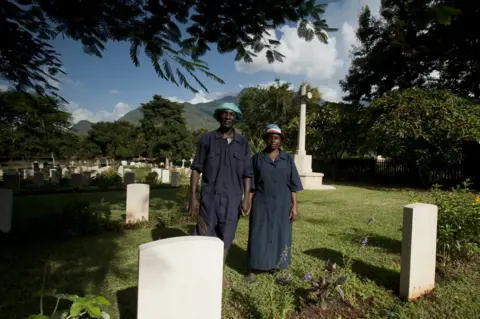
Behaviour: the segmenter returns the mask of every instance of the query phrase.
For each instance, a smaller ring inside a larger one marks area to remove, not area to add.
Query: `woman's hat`
[[[281,136],[282,137],[282,141],[285,137],[283,133],[282,133],[280,128],[275,124],[268,124],[266,128],[266,132],[262,135],[262,139],[266,139],[266,137],[270,134],[277,134]]]
[[[213,117],[219,122],[221,122],[219,115],[220,111],[226,110],[230,110],[236,113],[236,123],[238,123],[242,121],[243,119],[243,115],[242,113],[236,104],[232,103],[223,103],[223,104],[216,108],[214,111]]]

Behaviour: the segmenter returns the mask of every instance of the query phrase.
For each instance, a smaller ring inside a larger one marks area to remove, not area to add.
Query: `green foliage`
[[[130,158],[136,155],[135,152],[135,145],[137,134],[135,126],[127,121],[117,121],[115,122],[100,122],[92,124],[90,131],[88,133],[88,141],[99,149],[102,156],[106,157],[107,156],[118,159],[123,158]]]
[[[430,182],[428,171],[434,169],[443,169],[451,165],[460,163],[463,159],[463,153],[462,146],[464,141],[480,141],[480,106],[469,101],[458,97],[447,91],[431,91],[420,89],[408,89],[400,91],[391,92],[376,100],[367,108],[363,131],[367,132],[367,147],[386,157],[389,157],[406,164],[414,170],[417,170],[420,177],[426,183]]]
[[[55,0],[45,1],[6,1],[2,20],[3,30],[6,35],[0,44],[0,52],[3,62],[0,66],[0,76],[17,85],[18,89],[34,88],[40,94],[46,93],[55,94],[58,89],[48,83],[59,73],[64,73],[57,53],[49,43],[59,35],[81,42],[85,53],[101,57],[108,41],[129,42],[131,61],[139,67],[139,52],[142,47],[159,77],[196,92],[190,81],[195,81],[204,91],[208,90],[198,77],[198,73],[223,84],[221,79],[210,72],[207,64],[199,59],[210,50],[209,44],[216,44],[217,51],[221,53],[236,51],[235,60],[249,61],[263,51],[269,63],[283,60],[284,56],[276,50],[280,41],[273,40],[263,41],[265,32],[290,22],[300,22],[298,35],[309,42],[315,37],[323,43],[328,41],[325,31],[333,31],[322,17],[326,4],[317,4],[314,0],[293,2],[284,0],[273,3],[266,1],[241,2],[228,0],[219,3],[206,0],[189,0],[153,2],[112,0],[93,3],[76,0],[70,1],[67,7],[64,2]],[[213,5],[217,10],[211,11]],[[181,28],[179,24],[188,26]]]
[[[56,298],[56,306],[51,316],[44,315],[42,307],[41,305],[40,314],[27,316],[29,317],[25,319],[77,319],[84,318],[109,319],[110,317],[106,311],[109,306],[111,306],[110,302],[103,296],[88,295],[81,297],[77,295],[59,294],[53,292],[51,293],[41,294],[41,298],[46,297],[51,297]],[[62,300],[66,300],[71,302],[69,309],[61,310],[57,309]]]
[[[97,175],[91,179],[90,185],[93,186],[99,187],[101,189],[109,189],[107,188],[114,186],[120,185],[124,184],[122,179],[114,169],[109,169]]]
[[[149,172],[145,177],[145,183],[149,184],[150,185],[156,185],[160,182],[158,180],[158,176],[157,172]]]
[[[183,105],[173,102],[154,94],[152,101],[141,105],[142,111],[144,114],[143,118],[140,122],[140,128],[144,141],[144,148],[148,156],[159,158],[162,157],[167,157],[172,160],[180,160],[184,158],[189,158],[194,152],[194,146],[192,142],[190,134],[187,129],[185,120],[182,114],[183,110]]]
[[[189,178],[186,175],[183,170],[181,170],[179,176],[179,181],[180,185],[177,190],[176,193],[176,198],[179,203],[180,207],[181,207],[186,211],[188,207],[189,196],[190,184]]]
[[[88,202],[77,201],[79,202],[72,202],[63,207],[60,217],[59,225],[61,225],[57,232],[59,231],[64,235],[71,237],[72,236],[80,236],[96,234],[100,233],[106,230],[110,230],[115,229],[116,225],[111,216],[111,212],[108,205],[91,206]]]
[[[160,228],[169,227],[178,225],[178,224],[182,217],[181,213],[177,210],[163,210],[158,213],[157,214],[156,218],[157,222],[157,226]]]
[[[432,191],[434,202],[438,207],[437,248],[437,252],[446,261],[459,261],[470,258],[480,252],[480,197],[470,193],[469,188],[470,184],[468,180],[449,191],[445,191],[441,190],[439,185],[435,185]]]
[[[357,35],[360,44],[352,49],[353,60],[345,80],[341,82],[342,90],[347,93],[346,100],[353,102],[370,102],[395,88],[402,89],[417,87],[425,87],[439,89],[447,89],[464,98],[480,99],[480,87],[478,79],[480,72],[478,57],[480,47],[479,34],[468,26],[476,23],[480,17],[480,3],[476,1],[462,0],[457,1],[443,0],[436,1],[426,0],[409,1],[397,0],[382,1],[380,17],[375,17],[367,6],[360,14]],[[433,77],[431,72],[436,72],[440,77]]]

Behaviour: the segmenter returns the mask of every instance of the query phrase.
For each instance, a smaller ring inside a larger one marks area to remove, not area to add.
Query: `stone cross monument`
[[[300,101],[300,115],[298,135],[297,148],[294,160],[304,189],[314,189],[318,190],[335,189],[334,186],[322,185],[324,173],[314,173],[312,170],[312,155],[307,155],[305,147],[306,123],[306,101],[312,98],[312,93],[307,91],[307,84],[303,83],[301,87],[301,92],[299,97]]]

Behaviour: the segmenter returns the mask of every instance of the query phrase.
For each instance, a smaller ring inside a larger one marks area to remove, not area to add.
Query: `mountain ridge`
[[[213,117],[213,113],[214,109],[224,103],[234,103],[238,105],[240,96],[246,92],[248,88],[241,90],[237,95],[228,95],[212,101],[201,103],[193,104],[186,102],[181,103],[184,107],[183,115],[187,123],[187,128],[192,131],[202,128],[206,128],[210,130],[217,128],[218,124]],[[137,125],[143,117],[143,114],[140,106],[121,117],[117,121],[121,120],[130,122]],[[81,120],[72,126],[71,130],[79,134],[86,134],[94,123],[87,120]]]

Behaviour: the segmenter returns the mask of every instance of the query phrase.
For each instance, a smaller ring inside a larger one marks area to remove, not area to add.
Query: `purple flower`
[[[362,241],[359,249],[361,249],[365,247],[368,242],[368,237],[365,237]]]
[[[309,279],[310,281],[312,277],[311,273],[307,273],[303,276],[302,280],[305,282],[309,281]]]
[[[375,220],[372,216],[370,219],[369,217],[368,224],[369,224],[374,222]]]

